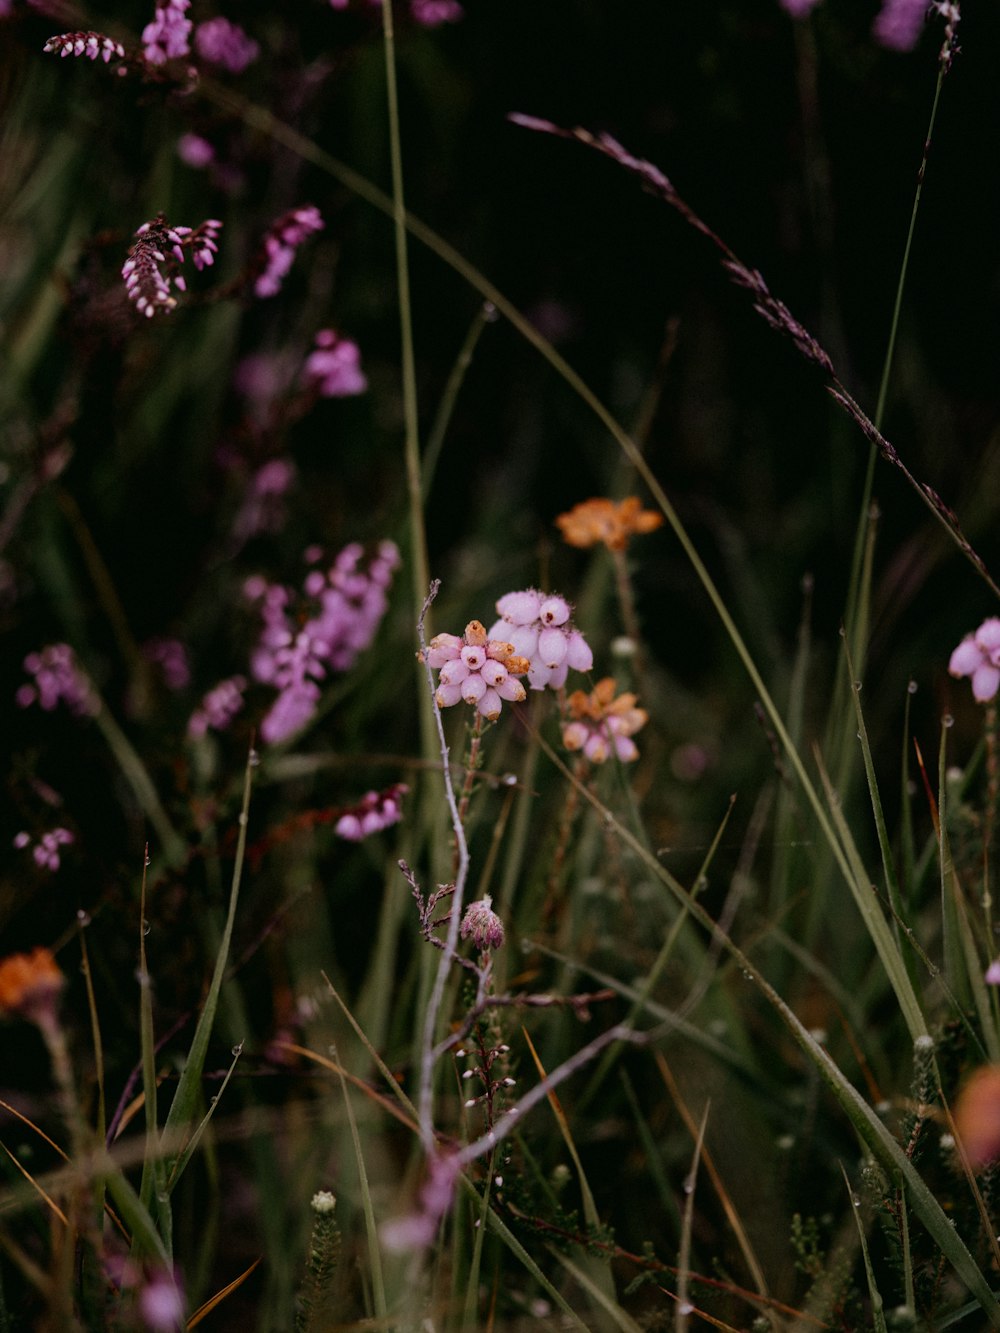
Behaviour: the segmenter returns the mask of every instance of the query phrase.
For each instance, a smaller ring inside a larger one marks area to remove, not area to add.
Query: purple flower
[[[492,898],[488,895],[466,907],[459,931],[463,939],[472,938],[477,949],[482,953],[500,948],[504,942],[504,929],[502,921],[492,909]]]
[[[285,521],[286,508],[283,502],[284,497],[293,484],[297,475],[295,465],[289,460],[282,458],[274,458],[263,464],[250,479],[245,496],[233,524],[234,536],[242,542],[260,534],[279,532]]]
[[[198,135],[191,133],[187,133],[179,137],[176,147],[178,156],[184,164],[194,169],[203,169],[211,164],[215,157],[215,149],[209,141]]]
[[[62,827],[56,827],[42,835],[32,849],[33,859],[39,867],[54,872],[60,867],[60,847],[72,844],[76,840],[70,831]],[[25,849],[31,846],[31,836],[22,830],[13,840],[14,848]]]
[[[200,706],[191,716],[188,723],[188,735],[195,739],[203,738],[210,728],[219,731],[227,729],[244,704],[243,694],[247,683],[245,677],[237,675],[223,680],[204,695]]]
[[[995,959],[989,966],[984,975],[984,982],[989,985],[1000,985],[1000,959]]]
[[[161,668],[166,686],[173,692],[186,688],[190,683],[191,675],[186,648],[179,639],[166,637],[159,637],[148,640],[143,646],[143,654],[148,660]]]
[[[195,30],[195,49],[202,59],[219,66],[234,74],[241,73],[256,60],[260,52],[259,44],[247,35],[242,28],[220,16],[199,24]]]
[[[216,240],[223,224],[215,219],[206,220],[194,229],[184,226],[170,227],[162,214],[137,229],[134,242],[122,270],[128,296],[140,314],[150,318],[158,311],[168,312],[178,304],[173,290],[184,292],[187,283],[179,270],[188,251],[196,268],[200,270],[212,265],[217,248]]]
[[[531,589],[505,594],[495,605],[500,618],[490,629],[488,637],[506,639],[512,643],[515,652],[529,660],[528,680],[532,689],[559,689],[565,684],[569,670],[590,671],[593,665],[593,655],[581,632],[572,628],[570,622],[572,608],[564,598]]]
[[[370,791],[353,807],[345,811],[333,827],[337,835],[349,841],[359,841],[399,822],[402,816],[401,798],[410,790],[405,784],[395,784],[382,791]]]
[[[361,394],[368,388],[368,382],[360,367],[360,350],[353,341],[340,337],[333,329],[322,329],[315,336],[315,349],[306,360],[302,374],[303,380],[315,387],[322,397],[343,397]]]
[[[819,0],[778,0],[782,8],[791,16],[796,19],[800,19],[806,17]]]
[[[458,21],[464,16],[462,6],[455,0],[411,0],[411,14],[414,21],[425,27],[431,28]]]
[[[439,708],[450,707],[463,700],[473,706],[490,722],[499,718],[503,702],[522,702],[527,694],[518,676],[526,674],[529,665],[526,657],[517,653],[509,641],[488,635],[481,622],[473,620],[467,624],[463,636],[440,634],[431,639],[425,659],[431,667],[439,670],[439,685],[434,697]]]
[[[64,643],[45,646],[40,652],[30,653],[24,660],[24,668],[35,679],[17,690],[15,700],[20,707],[26,708],[37,702],[44,711],[53,711],[61,701],[76,716],[94,716],[99,710],[100,705],[89,679],[79,666],[72,648]]]
[[[75,31],[51,37],[44,43],[43,51],[47,53],[57,53],[64,58],[71,56],[84,57],[94,60],[100,58],[107,64],[113,57],[122,61],[125,57],[125,51],[122,45],[109,37],[95,31]]]
[[[911,51],[919,39],[928,11],[927,0],[884,0],[873,26],[873,35],[879,44],[889,49],[901,52]]]
[[[382,542],[365,570],[361,565],[363,547],[352,543],[341,551],[328,569],[311,568],[304,581],[302,590],[313,607],[313,614],[304,617],[295,613],[292,590],[256,577],[247,580],[243,588],[249,599],[258,602],[264,628],[250,659],[253,678],[276,688],[280,693],[260,726],[262,739],[272,744],[286,739],[311,720],[321,693],[317,682],[324,679],[330,670],[345,672],[371,643],[387,607],[387,592],[400,556],[393,542]],[[313,563],[319,562],[321,551],[309,551]]]
[[[143,29],[142,36],[145,57],[152,65],[164,64],[169,59],[183,57],[190,53],[189,40],[192,24],[184,15],[190,6],[190,0],[165,0],[157,5],[154,19]]]
[[[979,702],[989,702],[993,700],[1000,685],[1000,618],[993,617],[984,621],[974,634],[967,635],[951,655],[948,670],[955,677],[971,677],[974,698]]]
[[[291,267],[297,249],[308,236],[323,229],[325,224],[319,211],[315,206],[308,205],[290,211],[275,221],[265,236],[260,264],[261,271],[254,283],[254,294],[261,298],[273,297],[280,289],[283,281]]]

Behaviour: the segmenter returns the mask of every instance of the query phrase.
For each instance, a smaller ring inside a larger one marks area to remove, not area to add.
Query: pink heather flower
[[[987,985],[1000,985],[1000,959],[996,959],[988,967],[984,975],[984,980]]]
[[[527,673],[529,665],[527,658],[516,653],[510,641],[489,636],[481,622],[473,620],[467,624],[464,635],[439,634],[431,640],[426,656],[428,664],[439,671],[439,686],[434,697],[439,708],[451,707],[463,699],[490,721],[495,721],[500,715],[503,701],[522,702],[526,696],[524,685],[516,678]]]
[[[32,683],[21,686],[16,693],[15,700],[20,707],[27,708],[36,702],[45,711],[53,711],[60,702],[65,704],[72,714],[79,716],[94,716],[99,710],[99,701],[88,678],[78,665],[75,654],[69,645],[62,643],[47,646],[40,651],[31,653],[24,659],[24,669],[34,678]]]
[[[261,724],[261,738],[268,743],[279,743],[310,721],[320,697],[319,682],[331,671],[346,671],[373,640],[387,606],[387,592],[401,557],[393,542],[382,542],[365,570],[361,566],[364,548],[355,543],[344,548],[327,570],[311,568],[303,583],[303,593],[315,612],[304,618],[293,605],[292,590],[256,577],[247,580],[243,588],[248,598],[259,603],[264,628],[251,657],[251,671],[255,679],[276,688],[280,693]],[[321,552],[310,550],[313,564],[321,558]]]
[[[409,790],[405,784],[395,784],[380,792],[370,790],[358,804],[346,811],[338,820],[333,829],[337,835],[349,841],[359,841],[399,822],[402,817],[402,798]]]
[[[504,929],[502,921],[492,909],[492,898],[488,894],[481,899],[472,903],[467,907],[460,926],[461,939],[467,939],[471,937],[477,949],[482,953],[500,948],[504,942]]]
[[[979,702],[989,702],[993,700],[1000,685],[1000,618],[993,617],[984,621],[974,634],[967,635],[951,655],[948,670],[955,678],[971,677],[974,698]]]
[[[778,0],[782,7],[792,18],[799,19],[806,17],[812,9],[817,4],[818,0]]]
[[[205,60],[226,69],[229,73],[240,74],[259,57],[260,47],[241,27],[221,17],[202,22],[196,27],[194,40],[196,52]]]
[[[264,353],[250,353],[237,363],[233,376],[233,387],[239,394],[257,404],[265,404],[284,390],[289,383],[289,367],[281,356]]]
[[[569,670],[590,671],[593,665],[593,655],[581,632],[572,628],[570,622],[572,608],[564,598],[531,589],[506,594],[497,601],[496,608],[501,618],[490,628],[489,637],[505,639],[512,643],[515,652],[529,660],[528,680],[532,689],[539,690],[546,688],[559,689],[565,684]]]
[[[43,46],[43,51],[47,53],[57,53],[64,58],[71,56],[85,57],[95,61],[99,58],[108,64],[113,57],[122,61],[125,57],[125,51],[123,46],[109,37],[95,31],[76,31],[50,37]]]
[[[189,40],[192,24],[184,15],[190,6],[190,0],[164,0],[157,4],[154,19],[143,29],[142,36],[145,57],[150,64],[159,65],[170,59],[184,57],[190,53]]]
[[[260,262],[263,270],[254,282],[254,294],[261,298],[273,297],[280,289],[283,281],[291,267],[296,251],[308,236],[323,229],[325,224],[319,211],[315,206],[309,205],[292,210],[276,220],[269,229],[263,241],[263,254]]]
[[[215,149],[209,141],[198,135],[191,133],[187,133],[179,137],[176,147],[178,156],[183,163],[193,169],[203,169],[211,164],[215,157]]]
[[[179,639],[166,637],[158,637],[148,640],[142,647],[143,655],[151,662],[159,666],[163,675],[164,682],[170,691],[179,691],[190,685],[191,673],[186,648]]]
[[[570,720],[562,726],[563,745],[571,752],[581,751],[591,763],[602,764],[613,754],[622,762],[633,762],[638,756],[638,750],[631,737],[644,726],[649,717],[646,711],[636,706],[636,696],[630,692],[615,697],[616,686],[613,677],[602,678],[589,694],[580,690],[574,691],[567,701],[567,714]]]
[[[60,847],[72,844],[75,840],[73,834],[65,828],[57,827],[42,835],[32,849],[32,856],[38,867],[54,872],[60,868]],[[25,849],[31,846],[31,836],[22,830],[13,840],[14,848]]]
[[[188,735],[196,740],[204,737],[210,728],[219,731],[227,729],[236,715],[242,710],[244,704],[243,693],[247,684],[245,677],[237,675],[223,680],[204,695],[200,706],[191,716],[188,723]]]
[[[322,329],[315,336],[315,349],[306,360],[302,374],[303,381],[316,387],[322,397],[343,397],[361,394],[368,388],[368,382],[360,367],[360,352],[357,344],[348,339],[342,338],[332,329]]]
[[[883,0],[881,9],[874,22],[873,35],[879,44],[894,51],[905,52],[912,50],[918,41],[928,13],[927,0]]]
[[[422,26],[430,28],[458,21],[464,16],[462,6],[455,0],[411,0],[411,13],[413,20]]]
[[[188,252],[197,270],[201,270],[213,264],[217,248],[216,240],[223,224],[215,219],[206,220],[194,229],[184,226],[170,227],[162,214],[137,229],[134,242],[122,270],[128,296],[140,314],[151,318],[158,310],[165,312],[175,308],[177,301],[172,289],[184,292],[187,283],[179,270]]]

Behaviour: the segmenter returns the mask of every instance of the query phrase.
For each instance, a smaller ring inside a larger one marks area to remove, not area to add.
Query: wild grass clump
[[[869,15],[839,0],[712,6],[683,17],[658,3],[475,6],[451,0],[303,0],[227,13],[181,0],[129,4],[117,14],[0,0],[7,109],[0,200],[2,686],[9,757],[0,881],[0,1330],[250,1328],[916,1329],[1000,1327],[1000,976],[993,883],[1000,778],[995,371],[988,345],[996,201],[980,189],[996,16],[888,0]]]

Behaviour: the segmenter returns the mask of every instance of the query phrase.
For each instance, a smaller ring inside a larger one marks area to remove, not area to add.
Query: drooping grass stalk
[[[846,1170],[841,1162],[841,1171],[857,1228],[865,1269],[875,1333],[888,1333],[884,1310],[884,1302],[878,1287],[867,1241],[865,1227],[861,1217],[861,1200],[850,1184]]]

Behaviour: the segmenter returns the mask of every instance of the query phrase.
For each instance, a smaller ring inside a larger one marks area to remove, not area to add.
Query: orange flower
[[[24,1017],[36,1022],[52,1012],[53,1003],[65,980],[50,950],[38,946],[30,953],[12,955],[0,962],[0,1012]]]
[[[612,551],[625,550],[631,535],[652,532],[663,524],[663,518],[658,512],[642,510],[639,498],[631,495],[619,503],[605,498],[594,498],[576,505],[572,510],[558,516],[555,521],[567,544],[584,548],[602,542]]]

